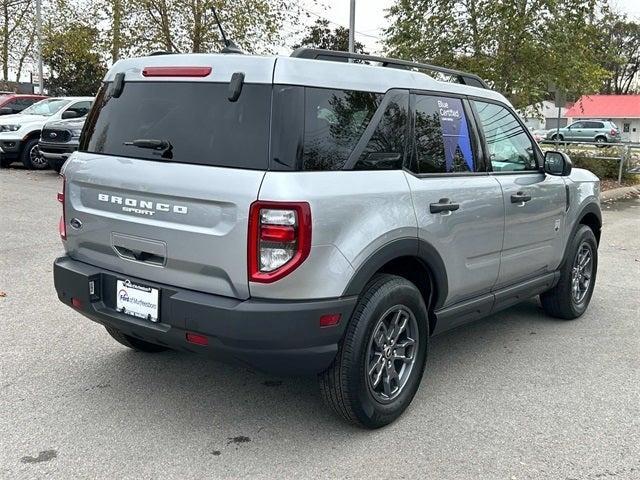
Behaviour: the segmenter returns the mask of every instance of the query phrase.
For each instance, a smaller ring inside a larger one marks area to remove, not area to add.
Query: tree
[[[34,27],[33,14],[35,6],[33,0],[0,0],[0,51],[0,63],[2,66],[2,80],[6,81],[9,80],[9,70],[11,66],[16,67],[21,71],[25,61],[31,53],[33,41]]]
[[[348,51],[349,39],[349,30],[341,25],[332,30],[328,20],[318,18],[314,24],[308,27],[304,37],[299,44],[293,48],[304,47],[317,48],[322,49],[340,51]],[[365,53],[364,49],[364,45],[356,41],[354,43],[354,51],[358,53]]]
[[[77,24],[60,31],[48,32],[44,44],[43,59],[50,71],[50,79],[48,85],[50,95],[94,95],[97,91],[107,68],[96,49],[98,33],[97,29],[86,25]]]
[[[155,50],[163,50],[173,52],[192,52],[196,53],[220,50],[222,44],[220,35],[212,13],[212,7],[215,7],[228,37],[234,40],[241,48],[250,53],[269,50],[283,39],[282,26],[297,19],[302,12],[296,0],[244,0],[236,2],[230,2],[223,0],[128,0],[128,7],[123,10],[122,22],[129,24],[129,34],[134,54],[145,54]]]
[[[503,93],[518,108],[546,99],[548,83],[552,82],[567,93],[576,95],[596,91],[607,74],[594,56],[598,38],[598,13],[607,6],[603,0],[397,0],[388,13],[392,25],[385,31],[385,45],[389,54],[410,59],[426,61],[445,66],[470,71],[481,76],[495,89]]]
[[[600,93],[615,94],[626,94],[633,93],[633,83],[640,71],[640,24],[630,21],[623,15],[613,13],[604,17],[602,24],[602,40],[600,53],[602,58],[602,65],[610,74],[603,84]]]

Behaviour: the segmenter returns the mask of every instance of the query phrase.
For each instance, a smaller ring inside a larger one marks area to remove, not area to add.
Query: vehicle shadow
[[[191,436],[210,436],[212,431],[233,432],[248,438],[276,432],[287,434],[294,430],[312,435],[319,429],[341,434],[365,431],[347,426],[334,416],[322,404],[315,378],[277,378],[239,366],[214,361],[202,356],[176,352],[166,352],[158,354],[143,354],[116,347],[91,365],[99,370],[100,384],[87,387],[87,395],[80,396],[78,401],[100,402],[103,396],[108,403],[117,402],[121,411],[101,411],[101,415],[114,415],[113,422],[121,423],[118,416],[124,411],[128,417],[159,417],[172,428],[182,431],[187,424]],[[558,323],[545,316],[536,301],[529,301],[470,325],[462,327],[432,339],[428,368],[416,399],[417,402],[429,402],[430,389],[446,390],[456,379],[456,371],[472,376],[474,367],[481,376],[483,368],[475,359],[479,356],[501,356],[506,345],[514,339],[529,340],[532,331],[545,329],[548,325]],[[83,375],[87,372],[66,372],[71,375]],[[410,409],[403,418],[410,418]],[[105,335],[104,342],[111,340]],[[224,439],[235,437],[230,434]]]

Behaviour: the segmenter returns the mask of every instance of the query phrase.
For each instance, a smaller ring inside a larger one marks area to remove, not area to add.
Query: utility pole
[[[355,33],[355,0],[350,0],[350,8],[349,31],[349,53],[354,53],[354,49],[355,41],[354,37]]]
[[[43,78],[43,71],[42,48],[42,29],[41,6],[41,0],[36,0],[36,18],[37,40],[38,71],[39,81],[39,94],[43,94],[44,90],[43,85],[44,85]]]

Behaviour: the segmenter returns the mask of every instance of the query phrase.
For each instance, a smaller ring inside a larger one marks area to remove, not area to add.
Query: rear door
[[[499,182],[486,172],[479,153],[479,141],[471,127],[468,105],[465,100],[459,97],[424,94],[412,95],[413,126],[413,143],[411,161],[406,175],[411,191],[418,224],[418,236],[437,250],[447,267],[449,294],[444,307],[490,291],[498,277],[500,256],[504,227],[504,208],[502,191]]]
[[[138,77],[125,82],[121,94],[114,96],[112,84],[107,84],[99,93],[84,130],[79,152],[74,155],[64,171],[67,181],[67,250],[71,257],[121,274],[184,288],[236,298],[248,298],[247,257],[248,216],[251,203],[256,200],[268,162],[272,61],[252,83],[246,81],[237,101],[229,101],[229,81],[232,71],[207,81],[162,78],[149,81]]]
[[[565,186],[562,177],[546,175],[539,166],[542,160],[538,147],[512,111],[499,104],[473,101],[474,106],[485,141],[487,153],[491,161],[492,175],[500,184],[504,198],[505,214],[504,240],[501,254],[500,271],[497,287],[511,284],[555,269],[559,264],[562,252],[566,204]]]

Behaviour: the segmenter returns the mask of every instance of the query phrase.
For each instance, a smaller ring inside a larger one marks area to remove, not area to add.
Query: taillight
[[[619,133],[618,132],[616,129],[611,129],[610,134],[610,135],[615,136]]]
[[[280,279],[292,272],[308,257],[311,246],[311,213],[309,204],[305,202],[274,202],[256,201],[250,206],[249,223],[248,250],[248,269],[250,282],[270,283]]]
[[[65,204],[65,199],[66,183],[64,175],[59,175],[62,182],[61,190],[57,194],[57,200],[61,203],[62,207],[62,214],[59,221],[59,231],[60,237],[64,240],[66,240],[66,227]]]

